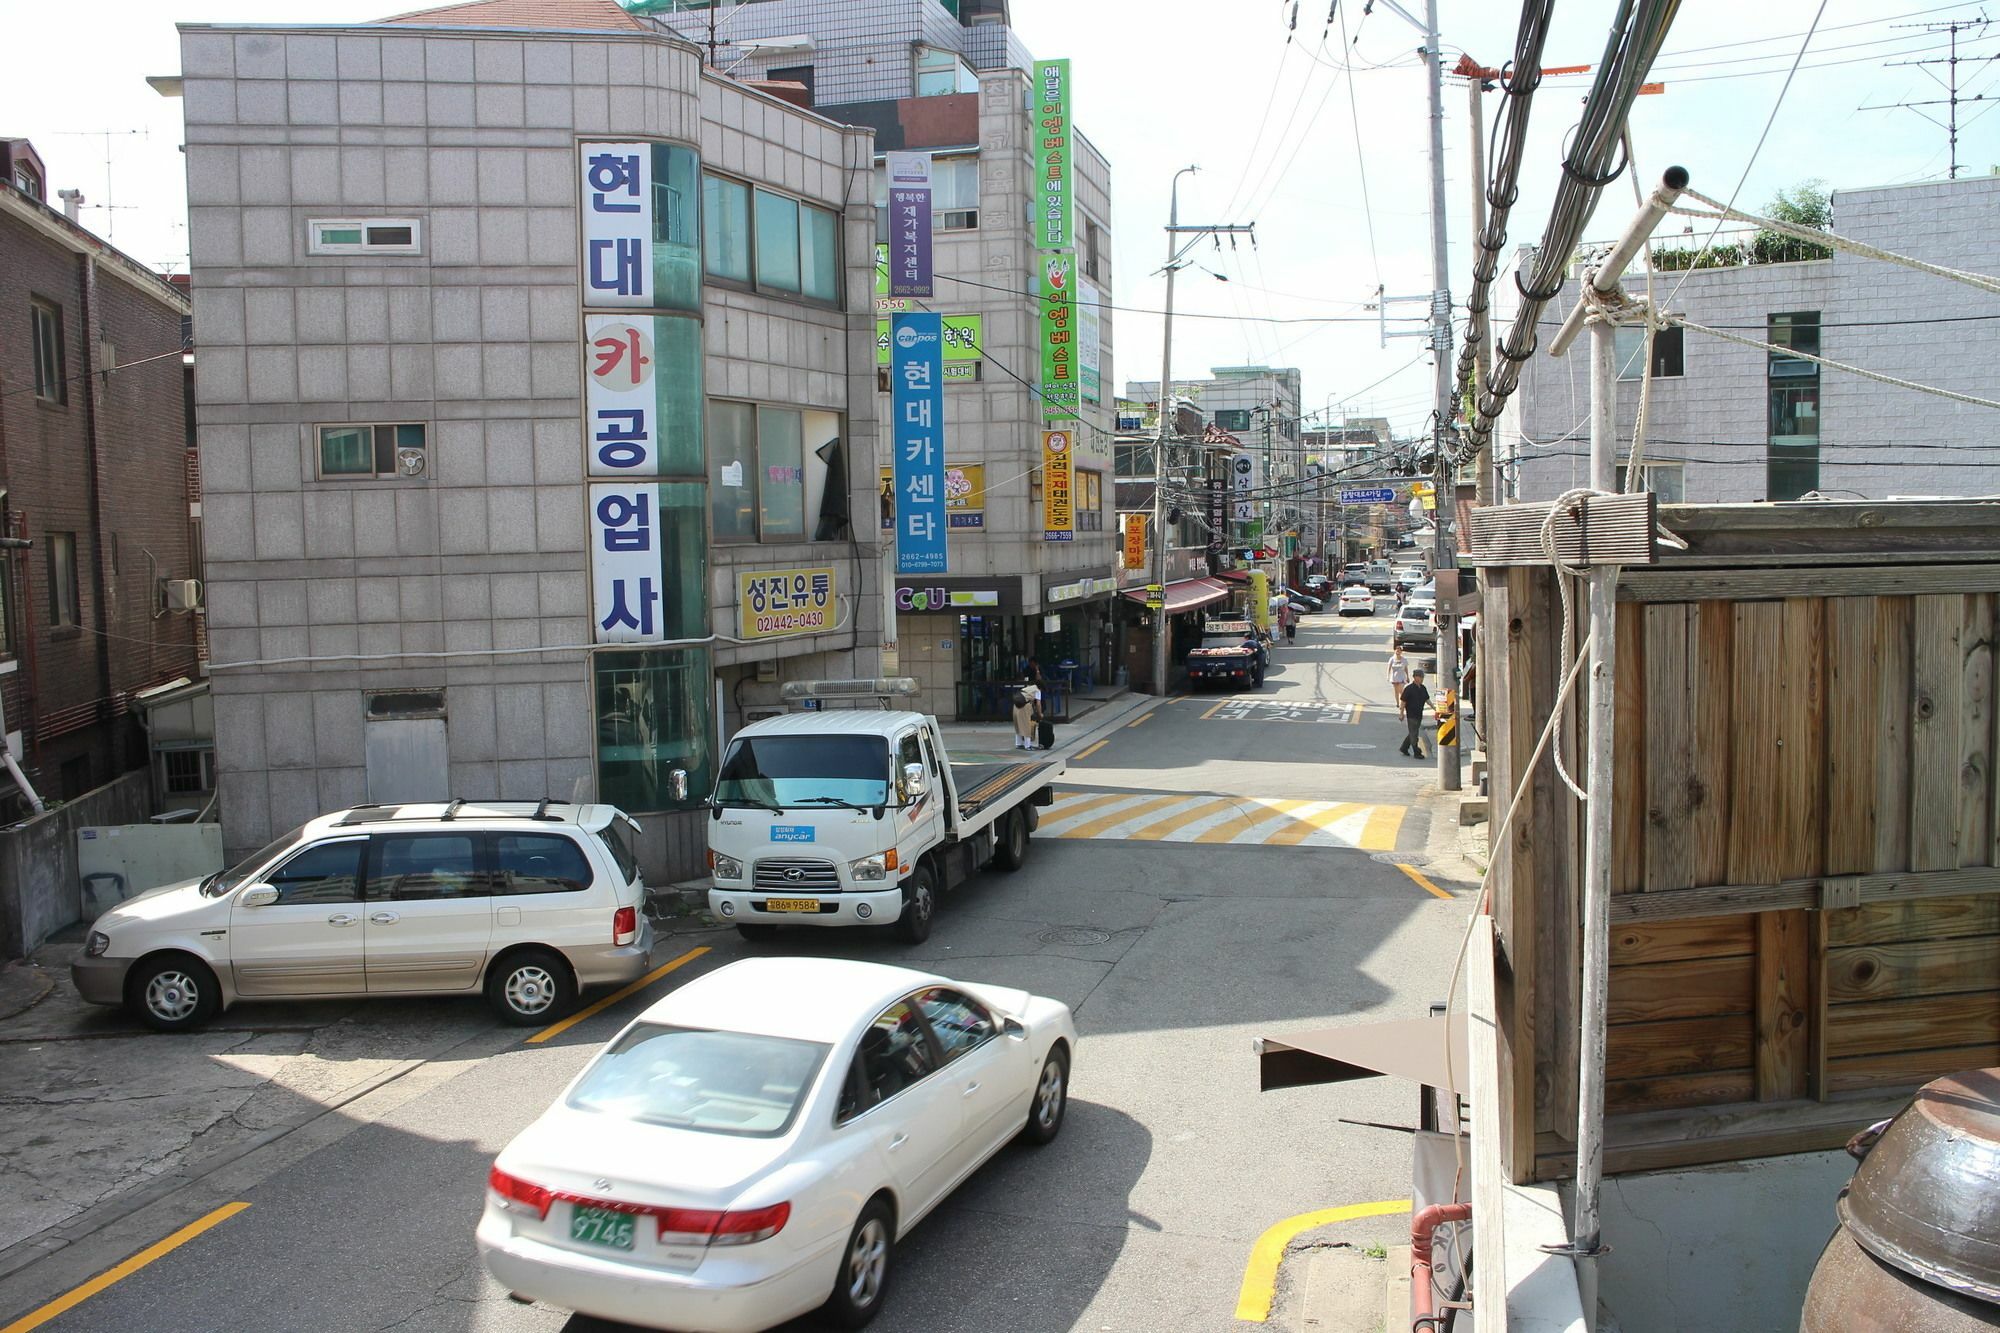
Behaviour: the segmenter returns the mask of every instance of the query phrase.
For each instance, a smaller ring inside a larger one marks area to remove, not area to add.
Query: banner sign
[[[892,315],[891,352],[892,438],[896,510],[895,544],[898,574],[944,573],[947,569],[947,521],[945,494],[942,327],[939,314],[918,312]]]
[[[582,141],[579,146],[583,244],[583,304],[593,307],[653,307],[656,303],[653,242],[655,144],[642,141]]]
[[[945,471],[945,490],[948,527],[953,530],[984,529],[985,486],[984,465],[947,464]],[[886,532],[894,528],[895,496],[892,468],[882,468],[881,473],[881,529]]]
[[[982,354],[982,335],[983,317],[979,315],[946,315],[941,316],[944,342],[943,358],[948,364],[979,360]],[[880,367],[890,363],[890,321],[886,316],[876,319],[876,362]]]
[[[1066,430],[1046,430],[1042,432],[1044,541],[1075,541],[1075,526],[1073,483],[1073,433]]]
[[[1079,278],[1077,284],[1078,298],[1074,309],[1077,340],[1080,390],[1082,401],[1101,404],[1101,310],[1104,298],[1100,290],[1087,279]]]
[[[1256,507],[1252,497],[1255,479],[1255,460],[1249,453],[1237,453],[1230,457],[1230,473],[1234,495],[1233,519],[1238,522],[1248,522],[1254,520]]]
[[[593,640],[598,643],[641,643],[661,640],[664,636],[661,606],[664,584],[658,508],[658,490],[655,484],[591,484],[588,489],[593,608]]]
[[[1124,529],[1123,568],[1129,571],[1140,569],[1145,566],[1147,515],[1134,512],[1123,516]]]
[[[1073,203],[1071,72],[1069,59],[1036,61],[1030,98],[1034,103],[1036,183],[1034,211],[1035,246],[1046,251],[1074,246]]]
[[[890,239],[889,296],[931,297],[933,293],[932,216],[932,159],[927,152],[892,152],[886,153],[889,191]]]
[[[772,638],[823,632],[834,627],[838,620],[834,568],[825,567],[738,573],[740,637],[747,639]]]
[[[1212,476],[1208,479],[1206,514],[1208,530],[1207,549],[1212,553],[1218,553],[1227,546],[1228,525],[1227,518],[1227,487],[1225,479],[1219,476]]]
[[[1395,496],[1393,488],[1344,488],[1339,491],[1339,501],[1344,504],[1360,504],[1393,503]]]
[[[1037,257],[1041,358],[1040,390],[1042,395],[1041,415],[1044,420],[1078,416],[1080,406],[1079,381],[1077,371],[1073,297],[1074,255],[1067,251],[1043,251]]]

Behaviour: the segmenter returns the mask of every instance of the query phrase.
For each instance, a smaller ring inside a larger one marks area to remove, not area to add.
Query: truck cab
[[[1249,622],[1216,620],[1205,623],[1201,644],[1189,652],[1186,665],[1190,686],[1212,683],[1254,688],[1262,684],[1268,661],[1267,651]]]

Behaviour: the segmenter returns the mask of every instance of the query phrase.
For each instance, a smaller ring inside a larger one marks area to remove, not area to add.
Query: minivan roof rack
[[[496,801],[489,804],[455,797],[446,802],[445,809],[435,818],[440,822],[452,822],[459,818],[463,807],[478,806],[478,818],[516,818],[547,822],[563,822],[563,816],[549,812],[551,807],[568,803],[553,797],[545,797],[536,802],[532,811],[510,810],[496,807],[527,805],[525,800]],[[434,804],[429,802],[410,802],[406,803],[373,803],[352,807],[336,822],[335,827],[340,827],[396,820],[412,806]]]
[[[439,816],[440,822],[451,822],[455,819],[460,808],[468,802],[463,798],[453,798],[448,804],[443,813]]]

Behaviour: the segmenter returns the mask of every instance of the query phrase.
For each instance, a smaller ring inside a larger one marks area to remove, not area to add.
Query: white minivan
[[[315,818],[225,871],[143,893],[98,918],[71,970],[79,996],[92,1003],[125,1006],[147,1025],[166,1032],[196,1028],[239,999],[295,999],[483,993],[505,1022],[535,1026],[562,1016],[583,987],[630,982],[646,972],[654,932],[644,910],[645,889],[631,841],[637,823],[611,805],[458,802],[364,806]]]

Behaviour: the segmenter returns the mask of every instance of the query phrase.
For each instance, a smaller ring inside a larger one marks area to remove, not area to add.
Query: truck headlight
[[[878,854],[849,862],[850,876],[856,881],[882,881],[886,879],[890,863],[885,854]]]
[[[712,875],[717,879],[738,880],[744,877],[743,863],[738,859],[711,851],[710,858]]]
[[[89,957],[98,957],[103,955],[108,949],[110,942],[108,936],[102,932],[93,930],[87,937],[84,953]]]

